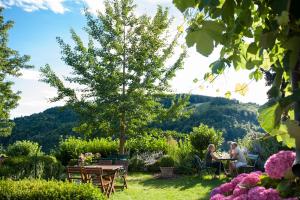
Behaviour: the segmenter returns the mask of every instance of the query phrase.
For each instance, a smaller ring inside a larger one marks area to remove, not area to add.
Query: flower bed
[[[248,174],[244,173],[239,175],[227,183],[225,183],[216,188],[212,190],[211,195],[211,200],[298,200],[300,193],[300,184],[296,180],[290,173],[293,162],[295,158],[295,153],[291,151],[281,151],[276,154],[272,155],[267,161],[265,165],[266,174],[259,171],[250,173]]]

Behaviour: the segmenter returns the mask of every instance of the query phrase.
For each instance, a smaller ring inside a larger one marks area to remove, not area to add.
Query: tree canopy
[[[179,34],[172,36],[169,31],[172,20],[168,17],[168,10],[159,6],[153,18],[145,15],[139,16],[135,15],[133,0],[114,0],[105,2],[105,13],[98,13],[97,18],[86,12],[87,24],[86,31],[89,37],[87,47],[75,31],[71,29],[71,34],[75,44],[74,48],[58,37],[58,41],[62,50],[62,58],[73,70],[73,76],[66,77],[64,81],[79,85],[76,90],[64,84],[48,65],[41,69],[45,81],[57,89],[59,95],[51,100],[55,101],[65,99],[68,104],[72,105],[81,116],[81,126],[76,128],[77,131],[92,134],[100,130],[120,136],[120,153],[123,153],[126,139],[131,134],[137,133],[151,121],[161,119],[171,111],[172,116],[177,114],[173,111],[184,106],[184,98],[179,100],[169,108],[162,107],[159,101],[162,95],[170,89],[169,80],[175,76],[175,72],[181,68],[186,54],[184,47],[180,48],[180,52],[173,63],[169,64],[175,49],[178,45]]]
[[[27,64],[28,60],[29,62],[30,57],[26,55],[24,56],[19,55],[17,51],[12,49],[8,47],[8,41],[9,37],[8,32],[13,26],[13,21],[5,21],[3,15],[3,8],[0,7],[0,136],[7,136],[11,134],[12,126],[13,128],[13,123],[10,119],[10,111],[15,108],[20,97],[20,92],[16,92],[12,90],[13,82],[8,80],[8,78],[21,76],[20,70],[23,68],[28,68],[33,67]]]

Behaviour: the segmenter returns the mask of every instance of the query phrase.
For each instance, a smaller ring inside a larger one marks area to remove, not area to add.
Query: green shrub
[[[190,139],[191,143],[195,150],[199,152],[200,156],[203,157],[203,150],[204,152],[207,148],[209,144],[214,144],[217,146],[221,145],[221,144],[223,141],[222,133],[221,131],[217,131],[213,128],[210,128],[206,125],[201,124],[199,127],[194,127],[192,132],[190,134]]]
[[[60,162],[54,157],[52,156],[48,156],[42,155],[37,157],[33,156],[26,156],[10,157],[4,160],[0,168],[0,177],[19,179],[26,178],[40,178],[49,179],[54,178],[59,179],[64,169]]]
[[[105,199],[101,193],[99,189],[89,184],[75,184],[66,182],[54,181],[37,180],[33,179],[34,180],[23,180],[19,181],[5,180],[0,180],[0,199],[3,200],[62,200],[60,199],[67,200],[100,200]]]
[[[91,152],[92,153],[100,153],[102,157],[106,157],[112,154],[116,154],[118,151],[118,141],[113,141],[110,139],[102,138],[98,139],[98,138],[91,140],[84,140],[77,138],[71,137],[61,142],[60,142],[56,156],[64,165],[67,165],[71,159],[77,159],[81,153]]]
[[[160,167],[174,167],[175,164],[174,159],[170,156],[166,155],[162,157],[159,162],[160,162]]]
[[[126,149],[128,149],[129,150],[131,154],[150,152],[166,152],[167,150],[167,139],[164,137],[153,137],[150,135],[144,135],[141,137],[137,138],[133,138],[129,139],[126,143]]]
[[[128,166],[129,171],[139,172],[144,171],[145,171],[145,166],[146,168],[144,160],[142,159],[138,156],[133,156],[129,161],[129,168]]]
[[[7,155],[10,156],[33,156],[37,154],[40,155],[41,153],[41,151],[38,143],[30,141],[23,140],[25,141],[17,141],[14,143],[8,146],[7,151]]]

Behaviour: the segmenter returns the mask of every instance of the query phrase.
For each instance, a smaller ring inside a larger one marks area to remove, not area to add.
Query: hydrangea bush
[[[261,171],[252,172],[248,174],[244,173],[240,174],[229,182],[223,184],[216,188],[211,191],[211,200],[298,200],[297,197],[284,198],[280,196],[280,192],[274,188],[271,187],[267,184],[264,185],[264,181],[261,181],[263,177],[267,177],[273,182],[280,182],[282,178],[282,182],[287,180],[284,180],[285,175],[291,168],[295,158],[295,153],[291,151],[281,151],[276,154],[270,156],[265,165],[265,169],[266,173],[264,175]]]

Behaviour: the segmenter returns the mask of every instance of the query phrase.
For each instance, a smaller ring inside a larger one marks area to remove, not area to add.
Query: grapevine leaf
[[[235,92],[243,96],[245,96],[247,93],[249,89],[247,84],[245,83],[241,84],[239,83],[237,84],[236,84],[235,88]]]
[[[271,133],[274,129],[279,128],[281,119],[281,116],[283,112],[283,110],[278,102],[269,102],[265,104],[259,109],[259,115],[258,120],[261,126],[267,133]]]
[[[205,56],[209,56],[212,52],[214,48],[214,45],[213,40],[209,34],[205,31],[203,30],[199,30],[197,31],[189,32],[186,37],[186,42],[188,47],[191,47],[195,45],[193,44],[196,44],[196,48],[199,53]]]
[[[263,78],[263,74],[260,70],[256,70],[254,71],[249,74],[249,78],[252,79],[256,80],[257,81],[262,79]]]
[[[289,56],[289,65],[290,69],[294,69],[298,60],[299,55],[300,51],[300,37],[296,36],[291,38],[290,38],[287,43],[287,47],[290,51]]]
[[[195,7],[196,3],[196,1],[194,0],[173,0],[173,4],[182,12],[184,12],[187,8],[191,7]]]
[[[235,1],[233,0],[226,0],[222,7],[222,20],[226,21],[224,22],[228,22],[233,19],[234,19],[234,9],[236,5],[235,6]]]
[[[260,47],[262,47],[264,49],[272,48],[274,46],[276,38],[276,34],[273,32],[265,32],[267,33],[262,33],[260,39]]]

